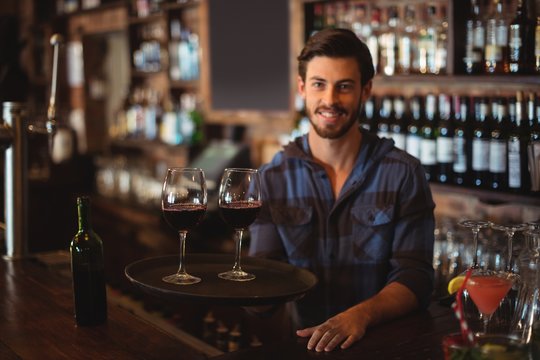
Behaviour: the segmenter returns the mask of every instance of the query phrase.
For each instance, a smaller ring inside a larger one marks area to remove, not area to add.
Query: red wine
[[[221,214],[225,222],[235,229],[244,229],[251,225],[256,218],[261,208],[262,203],[259,201],[254,202],[252,201],[237,201],[239,202],[228,203],[220,205]]]
[[[198,225],[201,221],[206,211],[206,205],[186,204],[175,204],[163,209],[164,218],[170,226],[179,231],[187,231],[193,228]]]
[[[75,313],[76,323],[81,326],[99,325],[105,322],[107,317],[107,307],[104,272],[103,269],[90,269],[84,267],[81,269],[73,268],[73,280],[75,308]]]

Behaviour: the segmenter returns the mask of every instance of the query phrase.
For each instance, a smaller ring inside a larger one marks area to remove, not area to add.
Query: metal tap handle
[[[59,46],[63,41],[63,37],[59,34],[53,34],[50,39],[50,43],[53,47],[53,66],[52,71],[51,92],[49,101],[49,105],[47,113],[48,119],[46,126],[47,132],[51,134],[55,131],[57,125],[56,122],[56,91],[57,85],[58,63],[58,54]]]

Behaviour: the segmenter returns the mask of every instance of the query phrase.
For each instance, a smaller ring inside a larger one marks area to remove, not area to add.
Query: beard
[[[359,113],[362,106],[361,102],[353,113],[347,114],[346,110],[339,106],[335,106],[325,107],[326,109],[348,115],[347,121],[339,126],[326,126],[328,127],[319,126],[312,120],[314,116],[321,108],[316,108],[314,111],[306,107],[308,118],[314,130],[320,138],[329,139],[338,139],[345,135],[350,130],[353,125],[357,124],[357,117]]]

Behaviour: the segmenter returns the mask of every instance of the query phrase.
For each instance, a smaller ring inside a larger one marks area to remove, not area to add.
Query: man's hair
[[[354,32],[346,29],[341,29],[327,28],[317,32],[309,38],[305,46],[297,58],[298,62],[298,73],[305,82],[307,65],[315,56],[324,56],[334,58],[338,58],[351,57],[356,59],[361,75],[361,85],[363,86],[374,77],[374,70],[372,57],[366,44],[359,39]]]

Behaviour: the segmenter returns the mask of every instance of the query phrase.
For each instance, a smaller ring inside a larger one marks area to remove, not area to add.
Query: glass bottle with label
[[[426,179],[429,181],[436,181],[437,161],[436,125],[436,98],[434,94],[427,94],[425,104],[425,120],[421,129],[422,138],[420,144],[420,161],[424,168],[426,173]]]
[[[405,150],[406,144],[406,139],[407,117],[405,110],[405,101],[403,96],[396,96],[393,101],[394,115],[392,122],[390,124],[390,135],[394,142],[396,147],[400,149]]]
[[[523,95],[521,92],[517,92],[516,97],[512,100],[514,103],[513,109],[514,113],[512,115],[512,106],[509,107],[510,121],[510,129],[508,137],[508,187],[510,191],[519,192],[528,189],[528,184],[530,180],[529,178],[528,180],[526,147],[528,134],[527,127],[527,123],[523,118]]]
[[[104,269],[103,246],[101,238],[93,231],[90,219],[90,198],[86,196],[82,196],[77,198],[78,220],[78,232],[72,239],[70,247],[72,278],[74,299],[75,319],[78,326],[89,326],[102,324],[107,320],[107,308],[106,291]]]
[[[486,22],[486,33],[485,56],[485,73],[505,73],[505,62],[507,59],[508,31],[508,26],[503,11],[503,4],[502,0],[494,0],[492,7],[492,11]]]
[[[487,98],[477,98],[475,102],[475,120],[472,132],[472,175],[473,185],[477,187],[486,187],[489,174],[489,159],[490,135]]]
[[[451,120],[451,100],[449,95],[445,94],[439,94],[439,118],[438,125],[436,129],[437,163],[438,165],[437,178],[440,183],[448,183],[452,181],[453,158],[453,141],[454,131]]]
[[[420,143],[422,138],[421,133],[422,121],[420,96],[415,96],[410,99],[411,122],[407,125],[406,146],[406,151],[411,155],[420,160],[421,147]]]
[[[494,100],[496,111],[493,115],[493,125],[491,128],[490,137],[489,160],[489,166],[490,178],[489,187],[494,190],[505,190],[507,187],[507,180],[508,176],[507,165],[508,117],[507,107],[504,99],[500,98]]]
[[[479,0],[472,0],[470,14],[466,22],[466,34],[465,55],[464,60],[466,73],[471,74],[478,74],[482,72],[483,57],[485,45],[485,27],[480,15],[480,7],[478,3]]]
[[[457,185],[468,186],[470,185],[470,174],[472,147],[471,134],[471,128],[468,121],[469,117],[469,98],[455,95],[453,97],[453,105],[454,109],[453,114],[454,117],[453,122],[454,129],[453,146],[454,151],[453,166],[453,172],[454,178],[453,183]]]
[[[534,38],[534,34],[528,12],[527,0],[519,0],[515,17],[510,24],[509,29],[508,52],[508,72],[518,74],[526,74],[530,69],[530,59]]]
[[[392,114],[392,98],[388,96],[383,96],[379,112],[379,116],[378,116],[376,121],[377,127],[377,135],[381,138],[390,138],[390,126]]]

